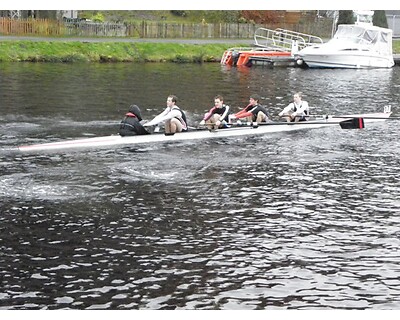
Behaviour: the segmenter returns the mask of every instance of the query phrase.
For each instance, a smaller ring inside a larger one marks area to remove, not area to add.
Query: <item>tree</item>
[[[388,24],[385,12],[384,10],[375,10],[374,12],[373,19],[372,21],[374,26],[382,27],[384,28],[388,28]]]
[[[353,12],[352,10],[339,10],[339,14],[337,24],[337,26],[341,24],[353,24],[355,21],[354,17]]]
[[[56,20],[57,18],[57,11],[55,10],[31,10],[30,16],[33,18],[40,19],[49,19]]]
[[[271,23],[275,23],[279,22],[280,18],[281,18],[282,12],[281,12],[274,10],[242,10],[241,13],[241,17],[247,20],[248,21],[252,21],[256,23],[262,23],[260,24]]]
[[[239,11],[231,10],[227,11],[227,10],[193,10],[189,11],[186,11],[186,15],[190,20],[197,21],[204,21],[207,23],[215,23],[228,22],[233,23],[238,21],[239,17]]]
[[[187,15],[186,11],[182,10],[170,10],[170,11],[173,15],[181,17],[185,17]]]
[[[215,23],[226,22],[233,23],[237,22],[240,16],[240,11],[232,10],[221,10],[213,11],[215,10],[211,10],[209,11],[202,11],[207,14],[204,17],[207,22]]]

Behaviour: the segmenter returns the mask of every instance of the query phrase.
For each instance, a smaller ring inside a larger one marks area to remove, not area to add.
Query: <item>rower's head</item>
[[[176,105],[177,99],[178,98],[174,95],[169,95],[167,98],[167,107],[171,107],[175,105]]]
[[[222,108],[223,104],[223,96],[221,95],[216,95],[214,98],[214,106],[217,108]]]
[[[297,92],[293,95],[293,99],[296,104],[300,103],[302,99],[302,92]]]
[[[137,117],[140,122],[142,119],[140,108],[136,105],[131,105],[129,109],[129,112],[133,114]]]
[[[255,105],[258,104],[258,103],[261,98],[258,94],[252,94],[249,99],[249,101],[251,105]]]

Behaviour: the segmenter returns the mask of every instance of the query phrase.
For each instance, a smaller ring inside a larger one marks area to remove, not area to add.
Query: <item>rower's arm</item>
[[[214,107],[210,109],[205,115],[203,119],[205,121],[209,120],[213,114],[216,108]]]
[[[290,111],[293,110],[292,105],[293,107],[293,103],[290,103],[289,105],[282,110],[279,114],[280,117],[286,114]]]
[[[164,111],[155,117],[150,121],[144,124],[144,126],[150,126],[155,125],[162,122],[166,120],[165,118],[168,114],[168,110],[166,108]]]
[[[249,112],[240,113],[242,114],[238,114],[234,115],[237,116],[235,117],[239,119],[252,116],[253,115],[252,112],[248,111]]]

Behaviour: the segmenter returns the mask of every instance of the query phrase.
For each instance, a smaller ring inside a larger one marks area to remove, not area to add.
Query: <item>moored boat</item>
[[[384,121],[391,116],[390,106],[382,113],[357,114],[338,116],[321,116],[302,122],[283,122],[253,123],[233,124],[227,128],[210,131],[204,128],[198,129],[193,129],[187,132],[178,133],[173,135],[166,135],[162,133],[155,133],[147,135],[129,136],[124,137],[117,135],[80,139],[76,139],[47,143],[19,146],[14,149],[14,151],[25,153],[30,153],[50,151],[59,151],[75,149],[92,148],[99,148],[119,146],[130,146],[147,144],[194,140],[220,138],[229,137],[261,135],[271,133],[320,128],[339,125],[345,128],[344,123],[351,128],[361,128],[364,126],[359,126],[357,121],[368,122]],[[349,123],[354,119],[356,119],[356,125]]]
[[[304,63],[311,68],[348,68],[352,69],[369,68],[390,68],[394,66],[394,61],[392,51],[392,30],[375,26],[368,22],[357,22],[354,24],[345,24],[339,25],[334,37],[326,43],[304,48],[295,54],[295,59],[299,65]]]

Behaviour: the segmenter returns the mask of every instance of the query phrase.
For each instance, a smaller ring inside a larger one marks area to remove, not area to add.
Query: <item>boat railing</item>
[[[231,52],[235,53],[235,52],[239,53],[246,52],[256,52],[271,51],[271,48],[267,47],[231,47],[226,50],[226,52]],[[284,51],[280,49],[279,49],[275,49],[272,51]]]
[[[259,47],[263,47],[276,50],[282,50],[291,51],[295,42],[299,51],[305,47],[323,43],[323,40],[319,37],[315,36],[279,28],[273,30],[265,28],[258,28],[255,32],[254,39],[255,45]]]
[[[254,50],[254,47],[232,47],[226,50],[229,51],[238,51],[236,52],[247,51]]]

